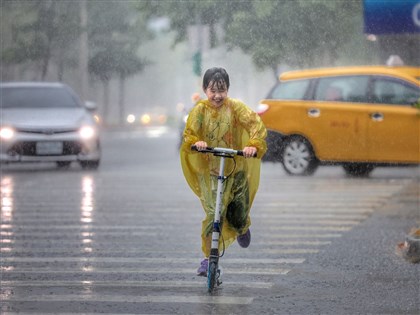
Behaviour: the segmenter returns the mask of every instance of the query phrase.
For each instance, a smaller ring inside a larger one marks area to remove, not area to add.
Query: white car
[[[72,161],[78,161],[83,168],[96,169],[100,165],[101,154],[99,134],[99,129],[92,112],[97,108],[93,103],[83,103],[69,86],[61,83],[29,82],[12,82],[8,83],[0,83],[0,102],[1,106],[0,117],[0,163],[27,162],[56,162],[58,167],[68,167]]]

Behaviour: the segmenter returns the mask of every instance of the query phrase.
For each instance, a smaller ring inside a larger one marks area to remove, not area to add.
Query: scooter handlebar
[[[196,146],[192,144],[191,149],[191,150],[196,151],[203,153],[211,153],[215,154],[219,153],[224,154],[229,154],[242,156],[244,155],[243,150],[236,150],[227,148],[213,147],[207,147],[203,150],[198,150]],[[253,157],[257,157],[257,153],[255,153]]]

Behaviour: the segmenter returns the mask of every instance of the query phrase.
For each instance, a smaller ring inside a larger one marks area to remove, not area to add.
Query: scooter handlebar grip
[[[204,153],[209,152],[213,152],[213,148],[211,147],[206,147],[206,149],[202,150],[198,151],[200,150],[198,150],[196,145],[192,145],[191,148],[192,151],[196,151]]]
[[[243,156],[244,154],[242,150],[238,150],[237,153],[237,155]],[[257,153],[256,152],[253,156],[254,158],[257,157]]]
[[[191,148],[192,151],[196,151],[204,153],[214,153],[214,151],[215,151],[213,147],[206,147],[206,149],[202,150],[198,150],[196,145],[192,145]],[[238,150],[237,149],[236,154],[240,156],[244,156],[243,150]],[[257,157],[257,153],[256,152],[253,156],[253,157]]]

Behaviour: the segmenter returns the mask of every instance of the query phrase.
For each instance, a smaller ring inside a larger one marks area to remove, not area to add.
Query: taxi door
[[[412,102],[420,97],[420,88],[400,80],[383,77],[379,77],[374,80],[372,87],[372,93],[373,99],[376,104],[371,106],[368,113],[368,138],[369,156],[370,160],[379,162],[420,163],[420,110],[411,105]]]
[[[364,161],[368,158],[367,137],[366,139],[367,126],[366,111],[367,107],[365,105],[369,79],[367,76],[339,76],[333,77],[321,78],[316,86],[314,96],[314,102],[308,104],[306,109],[307,113],[303,123],[308,125],[312,131],[312,138],[318,158],[322,160],[337,161]]]

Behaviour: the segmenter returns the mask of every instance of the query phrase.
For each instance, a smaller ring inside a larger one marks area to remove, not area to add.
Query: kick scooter
[[[234,158],[235,155],[243,156],[243,150],[236,150],[225,148],[213,147],[208,147],[204,150],[200,150],[199,153],[209,153],[214,155],[220,157],[220,161],[219,174],[217,178],[216,208],[213,224],[211,247],[210,255],[208,259],[207,286],[209,293],[212,293],[215,286],[218,286],[223,282],[221,277],[222,273],[219,263],[219,258],[223,256],[224,248],[221,256],[219,252],[219,242],[221,231],[221,214],[223,203],[223,182],[231,175],[225,176],[224,174],[225,162],[225,158]],[[197,151],[196,146],[192,146],[191,149]]]

